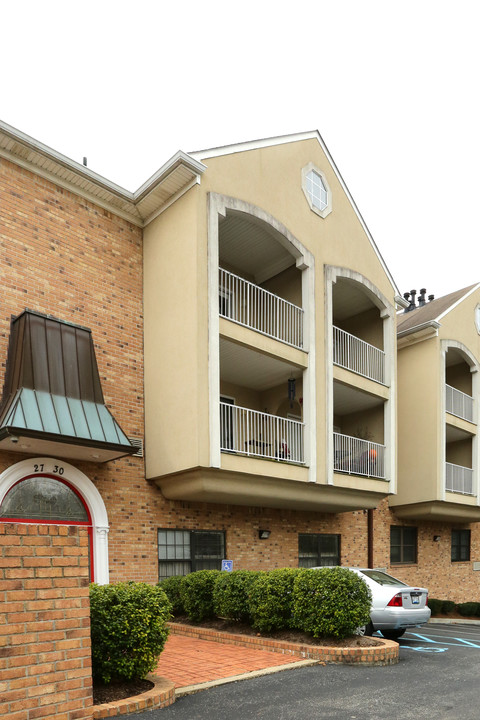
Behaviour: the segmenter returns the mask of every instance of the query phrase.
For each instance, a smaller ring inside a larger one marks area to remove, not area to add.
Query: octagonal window
[[[302,187],[311,209],[323,218],[331,212],[331,192],[324,174],[311,163],[302,170]]]

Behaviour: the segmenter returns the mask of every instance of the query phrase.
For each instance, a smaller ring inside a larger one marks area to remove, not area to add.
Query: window
[[[390,562],[395,564],[417,563],[417,527],[391,526],[390,531]]]
[[[299,567],[308,568],[320,566],[333,566],[340,565],[340,535],[332,534],[299,534],[298,538],[299,544]]]
[[[220,531],[198,531],[159,529],[158,536],[159,580],[175,575],[185,575],[191,572],[204,569],[221,569],[221,562],[225,557],[225,540],[224,533]]]
[[[470,561],[470,530],[465,529],[463,530],[452,530],[451,537],[451,561],[454,562]]]
[[[311,163],[302,169],[302,186],[304,193],[312,211],[324,218],[330,213],[332,208],[331,201],[331,192],[326,179],[325,174]]]
[[[306,188],[307,192],[310,197],[313,206],[322,212],[327,207],[328,201],[328,192],[323,181],[321,176],[313,170],[306,175]]]

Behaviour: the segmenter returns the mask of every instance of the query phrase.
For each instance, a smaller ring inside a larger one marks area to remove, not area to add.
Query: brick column
[[[71,526],[0,523],[0,717],[6,717],[10,720],[86,720],[92,717],[92,688],[89,599],[88,536],[85,528]]]

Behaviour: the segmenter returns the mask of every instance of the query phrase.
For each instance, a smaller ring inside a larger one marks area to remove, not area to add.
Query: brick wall
[[[128,437],[144,438],[143,387],[143,307],[142,292],[143,262],[141,229],[71,192],[0,157],[0,260],[3,270],[0,292],[0,390],[3,385],[11,318],[27,308],[91,328],[105,402]],[[156,580],[155,547],[152,543],[153,532],[147,509],[156,494],[146,483],[143,458],[125,458],[105,464],[75,463],[97,486],[106,504],[110,523],[109,539],[112,579]],[[0,452],[0,472],[26,458],[25,454]],[[125,545],[134,553],[127,569],[121,558]]]
[[[91,718],[92,692],[90,628],[90,616],[88,592],[88,538],[86,529],[66,526],[0,523],[0,717],[7,717],[11,720],[41,720],[54,717],[58,720],[84,720]]]

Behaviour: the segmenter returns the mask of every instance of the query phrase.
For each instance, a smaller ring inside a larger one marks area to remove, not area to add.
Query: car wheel
[[[361,636],[371,636],[375,630],[371,622],[368,623],[368,624],[358,627],[355,633],[356,635]]]
[[[405,629],[400,629],[398,630],[383,630],[381,631],[384,638],[392,640],[396,640],[401,637],[405,633]]]

